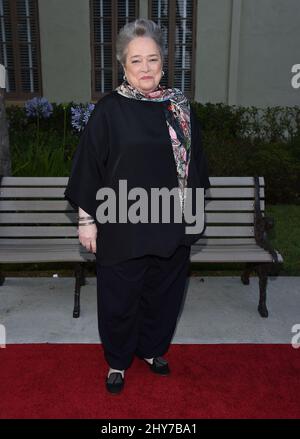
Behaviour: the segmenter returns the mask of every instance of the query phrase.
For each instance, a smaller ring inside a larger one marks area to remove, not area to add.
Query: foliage
[[[291,203],[300,204],[300,107],[276,107],[261,109],[250,107],[231,106],[219,103],[215,104],[191,102],[196,112],[202,131],[203,146],[208,159],[209,171],[210,176],[248,176],[259,175],[265,177],[268,204]],[[61,104],[51,103],[51,117],[27,117],[26,107],[10,106],[5,109],[8,115],[13,175],[47,176],[68,176],[73,155],[79,140],[80,133],[86,124],[94,108],[94,104],[77,104],[72,102]],[[39,120],[38,135],[36,118]]]

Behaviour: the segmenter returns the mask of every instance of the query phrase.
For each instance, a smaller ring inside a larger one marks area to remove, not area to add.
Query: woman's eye
[[[151,63],[153,60],[155,62],[159,60],[157,59],[150,59]],[[134,61],[131,62],[133,63],[141,62],[138,60],[134,60]]]

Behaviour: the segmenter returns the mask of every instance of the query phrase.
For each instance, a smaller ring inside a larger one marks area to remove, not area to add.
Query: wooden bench
[[[252,271],[259,276],[259,298],[258,311],[262,317],[268,317],[268,312],[266,304],[266,291],[268,276],[270,274],[278,275],[283,259],[281,255],[270,244],[267,237],[267,233],[274,225],[274,219],[264,216],[265,206],[264,177],[210,177],[211,188],[206,191],[205,198],[206,229],[203,235],[191,248],[191,262],[212,263],[245,263],[245,268],[241,276],[241,280],[245,285],[249,284],[249,277]]]
[[[75,288],[73,317],[80,317],[80,287],[85,284],[84,266],[86,262],[95,260],[95,255],[87,251],[79,242],[77,228],[77,213],[64,197],[64,191],[69,177],[2,177],[0,185],[0,263],[74,262]],[[273,220],[264,216],[264,177],[210,177],[212,187],[206,193],[206,228],[202,237],[191,248],[191,262],[212,263],[245,263],[245,270],[241,277],[242,283],[247,284],[252,270],[258,274],[260,294],[258,310],[261,316],[268,317],[266,303],[266,290],[268,274],[273,272],[277,273],[283,260],[281,255],[271,247],[267,240],[266,232],[273,226]],[[4,277],[0,275],[0,286],[4,281]]]

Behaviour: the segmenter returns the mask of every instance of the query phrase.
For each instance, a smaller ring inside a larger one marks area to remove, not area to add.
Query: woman
[[[168,362],[163,356],[168,350],[174,331],[183,296],[189,266],[190,246],[202,234],[186,234],[186,222],[183,214],[186,201],[184,188],[209,188],[209,182],[205,157],[201,146],[200,127],[187,99],[178,88],[164,88],[159,84],[163,73],[163,46],[161,29],[151,20],[139,19],[125,25],[119,33],[117,43],[117,58],[124,70],[124,83],[98,101],[85,128],[73,159],[72,168],[65,196],[79,212],[78,234],[80,242],[90,251],[96,254],[98,325],[106,361],[110,367],[106,379],[106,389],[112,393],[118,393],[123,389],[125,373],[135,354],[149,366],[150,370],[163,376],[170,374]],[[181,223],[173,215],[165,221],[159,216],[159,220],[150,221],[146,214],[152,209],[151,198],[153,188],[178,191],[173,199],[172,212],[180,205]],[[147,195],[140,204],[127,194]],[[106,198],[99,194],[103,188],[108,190]],[[102,219],[109,212],[108,220]],[[195,204],[195,193],[191,196]],[[109,195],[113,195],[106,206]]]

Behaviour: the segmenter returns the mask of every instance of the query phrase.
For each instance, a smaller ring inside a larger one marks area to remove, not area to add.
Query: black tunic
[[[125,97],[113,90],[98,101],[82,134],[73,158],[72,167],[65,193],[65,197],[75,209],[79,207],[96,219],[96,211],[101,201],[96,199],[96,192],[103,187],[111,187],[118,195],[119,179],[127,180],[128,191],[135,186],[144,188],[150,196],[151,187],[172,189],[178,186],[176,167],[172,146],[164,114],[163,105],[169,105],[169,100],[161,102],[137,100]],[[148,254],[163,256],[170,256],[179,244],[190,245],[198,239],[201,234],[185,234],[185,221],[181,223],[172,222],[172,215],[171,222],[145,223],[109,223],[100,224],[96,221],[97,229],[96,256],[97,262],[107,265]],[[191,111],[191,156],[187,186],[192,188],[201,187],[206,189],[210,186],[205,155],[202,148],[200,126],[192,108]],[[129,206],[135,201],[127,201]]]

